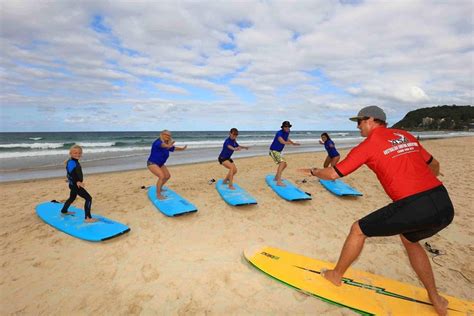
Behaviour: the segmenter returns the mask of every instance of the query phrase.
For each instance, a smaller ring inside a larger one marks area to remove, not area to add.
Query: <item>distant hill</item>
[[[451,105],[452,106],[444,105],[440,106],[417,109],[406,114],[402,120],[393,125],[394,128],[409,130],[422,131],[445,130],[474,130],[474,108],[470,105],[463,106]]]

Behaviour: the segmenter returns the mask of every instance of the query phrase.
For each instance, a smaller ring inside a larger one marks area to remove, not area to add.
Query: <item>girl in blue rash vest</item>
[[[292,141],[289,137],[291,125],[289,121],[284,121],[281,126],[281,130],[277,132],[272,143],[270,147],[269,155],[271,156],[273,160],[278,166],[274,181],[277,181],[277,186],[285,186],[281,180],[282,172],[286,168],[287,164],[281,153],[285,145],[300,145],[300,144]]]
[[[249,147],[239,145],[236,140],[238,135],[238,131],[236,128],[232,128],[229,133],[229,137],[224,141],[223,148],[218,158],[219,163],[229,170],[228,174],[226,176],[223,181],[223,183],[228,184],[230,190],[235,190],[235,187],[233,185],[233,176],[237,173],[237,169],[231,157],[234,151],[239,151],[242,149],[248,150]]]
[[[334,143],[330,138],[327,132],[321,134],[321,140],[319,140],[319,143],[325,146],[325,148],[328,154],[324,162],[324,168],[328,167],[330,164],[333,168],[334,167],[340,159],[340,155],[337,150]]]
[[[84,188],[82,169],[79,160],[82,155],[82,147],[78,145],[73,145],[70,149],[69,153],[71,158],[66,161],[66,165],[67,177],[69,185],[70,191],[70,197],[65,203],[61,211],[62,214],[66,214],[71,215],[76,213],[68,211],[69,206],[73,203],[77,196],[78,195],[85,199],[85,204],[84,208],[85,214],[85,223],[93,223],[99,220],[91,217],[91,210],[92,198],[88,192]]]
[[[175,141],[172,139],[171,132],[167,130],[163,130],[160,134],[160,137],[156,140],[154,142],[152,146],[150,155],[147,162],[147,167],[158,179],[156,186],[157,198],[161,200],[167,198],[161,193],[163,185],[169,180],[171,176],[165,164],[169,156],[169,152],[180,151],[187,149],[187,144],[183,147],[178,147],[174,146]]]

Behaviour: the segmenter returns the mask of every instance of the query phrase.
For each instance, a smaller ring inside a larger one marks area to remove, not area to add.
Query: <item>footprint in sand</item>
[[[158,279],[159,277],[160,276],[158,271],[154,268],[153,268],[151,264],[147,264],[143,266],[142,265],[141,272],[142,276],[145,281],[148,282],[154,281]]]
[[[127,314],[132,315],[140,315],[143,309],[140,305],[141,304],[136,303],[132,303],[132,304],[128,306],[127,313]]]

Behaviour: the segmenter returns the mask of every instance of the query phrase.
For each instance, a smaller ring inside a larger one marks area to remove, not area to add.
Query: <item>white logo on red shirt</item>
[[[388,140],[393,146],[383,151],[384,155],[387,155],[396,152],[397,155],[396,155],[391,158],[394,158],[402,154],[409,153],[407,152],[412,152],[416,149],[414,148],[419,146],[417,142],[409,142],[409,140],[403,135],[398,133],[394,133],[394,135],[399,136],[399,138],[392,140]]]
[[[397,145],[405,143],[408,143],[409,141],[404,135],[397,133],[395,133],[393,134],[399,136],[399,138],[392,140],[387,140],[393,145]]]

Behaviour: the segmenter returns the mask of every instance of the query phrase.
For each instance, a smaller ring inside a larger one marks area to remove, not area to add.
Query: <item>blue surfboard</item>
[[[182,215],[188,213],[196,212],[197,208],[192,204],[182,197],[167,187],[163,187],[162,195],[163,195],[167,198],[163,200],[157,199],[156,194],[156,186],[150,186],[148,190],[148,196],[157,209],[167,216],[177,216]]]
[[[68,211],[75,212],[74,215],[61,214],[61,210],[64,204],[56,202],[45,202],[36,206],[36,213],[43,221],[55,228],[65,233],[80,239],[97,242],[102,241],[116,237],[130,231],[129,227],[125,225],[106,218],[99,215],[93,214],[92,217],[100,220],[94,223],[84,223],[84,210],[71,206],[69,207]]]
[[[274,181],[274,175],[266,175],[266,181],[269,186],[281,197],[286,200],[290,201],[309,200],[313,199],[309,195],[298,188],[293,184],[285,179],[281,179],[285,186],[277,186],[276,181]]]
[[[339,179],[333,180],[327,180],[319,179],[320,183],[328,190],[332,193],[339,196],[362,196],[363,194],[358,191]]]
[[[219,193],[225,202],[233,206],[239,206],[246,205],[257,204],[257,201],[252,196],[239,186],[235,183],[232,185],[236,188],[233,190],[229,189],[228,184],[224,184],[222,179],[219,179],[216,183],[216,188]]]

